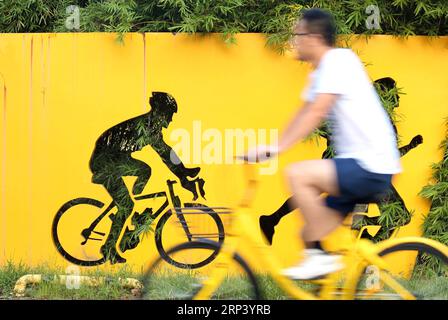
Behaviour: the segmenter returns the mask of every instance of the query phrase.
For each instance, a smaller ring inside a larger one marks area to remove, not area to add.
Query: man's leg
[[[325,193],[335,196],[339,196],[339,189],[337,179],[336,167],[332,160],[317,160],[303,162],[291,165],[288,169],[287,174],[288,181],[293,194],[293,201],[301,211],[305,221],[305,225],[302,231],[302,239],[305,243],[304,260],[298,265],[284,270],[283,274],[295,279],[306,280],[318,278],[326,274],[338,271],[343,267],[339,256],[333,256],[325,253],[320,246],[320,240],[325,236],[338,227],[343,222],[343,216],[337,211],[326,206],[325,200],[320,194]]]
[[[274,228],[279,222],[283,217],[291,212],[295,209],[292,202],[292,197],[289,197],[279,209],[270,215],[264,215],[260,216],[259,221],[260,229],[261,229],[269,244],[271,245],[272,243],[273,236],[275,232]]]
[[[297,209],[294,202],[291,196],[277,211],[270,215],[261,215],[259,221],[260,227],[264,235],[268,241],[271,246],[273,237],[275,232],[274,228],[280,221],[283,217]],[[327,134],[322,135],[322,137],[326,139],[327,147],[322,155],[322,159],[328,159],[333,158],[334,154],[334,150],[330,149],[331,143],[330,139]]]
[[[124,169],[119,172],[122,176],[138,176],[132,188],[133,195],[138,195],[142,193],[151,175],[151,167],[144,162],[133,158],[129,156],[125,158],[121,165]],[[133,231],[127,227],[120,242],[119,246],[121,251],[124,252],[129,249],[133,249],[140,243],[140,239],[138,235],[134,230],[138,228],[140,224],[138,222],[139,220],[143,220],[143,218],[140,214],[136,213],[132,219],[132,223],[135,227]]]
[[[112,225],[107,239],[101,250],[104,255],[111,260],[111,263],[122,262],[127,262],[124,258],[119,255],[116,249],[116,243],[127,219],[132,212],[134,204],[125,184],[122,177],[111,177],[104,186],[113,199],[118,209],[117,213],[112,217]]]
[[[326,206],[325,200],[320,194],[325,193],[335,196],[339,195],[339,190],[335,163],[331,160],[315,160],[311,161],[306,161],[294,164],[289,167],[287,171],[287,177],[293,196],[292,202],[300,209],[305,221],[305,225],[302,232],[302,239],[308,244],[318,241],[335,229],[343,222],[343,216],[337,211]]]
[[[122,175],[127,176],[137,176],[137,179],[134,184],[132,191],[134,195],[138,195],[143,192],[143,190],[149,180],[151,173],[151,167],[144,162],[133,158],[129,158],[131,159],[125,164],[129,169],[130,172]]]

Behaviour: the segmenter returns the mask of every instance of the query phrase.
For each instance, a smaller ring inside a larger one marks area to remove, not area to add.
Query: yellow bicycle
[[[258,225],[251,208],[257,184],[254,165],[245,164],[248,182],[243,199],[236,209],[212,208],[221,215],[227,215],[226,237],[223,243],[206,240],[183,243],[168,250],[168,254],[193,265],[195,260],[214,252],[218,252],[216,259],[203,270],[195,270],[179,269],[169,265],[161,258],[156,259],[147,270],[143,279],[144,289],[142,295],[142,299],[263,299],[264,296],[259,282],[259,276],[241,252],[243,248],[250,248],[249,255],[255,258],[257,269],[266,270],[278,286],[292,299],[355,299],[359,298],[386,299],[414,299],[421,298],[407,282],[403,280],[401,275],[396,274],[386,258],[405,251],[409,251],[439,259],[441,267],[440,272],[448,276],[448,247],[436,241],[420,237],[395,238],[375,244],[367,240],[354,237],[342,251],[343,257],[344,269],[320,279],[305,282],[292,280],[282,275],[283,266],[270,247],[266,245],[256,236],[259,232]],[[186,215],[201,213],[193,210],[182,212]],[[349,230],[347,234],[354,235]]]

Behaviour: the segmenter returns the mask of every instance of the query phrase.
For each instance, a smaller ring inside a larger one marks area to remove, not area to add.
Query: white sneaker
[[[302,261],[305,261],[305,259],[312,259],[320,262],[317,263],[326,264],[331,264],[336,262],[340,262],[341,258],[341,256],[339,255],[335,255],[329,254],[322,250],[318,249],[305,249],[304,252],[304,258],[306,258]]]
[[[344,267],[341,261],[341,256],[335,255],[331,255],[327,254],[323,251],[318,249],[305,249],[305,257],[303,261],[296,266],[282,270],[282,274],[292,279],[299,280],[309,280],[318,278],[327,274],[335,272],[340,270]]]

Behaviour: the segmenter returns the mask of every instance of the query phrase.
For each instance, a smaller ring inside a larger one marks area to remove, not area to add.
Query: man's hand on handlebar
[[[200,170],[200,168],[191,168],[193,169],[188,169],[188,170],[187,174],[183,177],[180,178],[180,181],[183,188],[193,193],[193,201],[197,200],[198,196],[196,185],[197,183],[201,197],[205,199],[205,194],[204,187],[205,181],[197,176]],[[197,177],[196,178],[192,180],[188,179],[188,177],[192,178]]]
[[[186,170],[186,176],[190,177],[191,178],[195,178],[199,173],[201,169],[200,167],[197,167],[193,168],[185,168]]]
[[[248,152],[244,155],[238,157],[238,158],[250,163],[262,162],[265,161],[269,160],[275,156],[279,154],[279,150],[278,146],[272,145],[259,145],[255,147],[248,150]]]

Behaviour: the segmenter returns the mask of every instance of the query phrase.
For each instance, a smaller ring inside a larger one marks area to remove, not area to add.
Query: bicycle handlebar
[[[235,158],[239,160],[243,160],[245,163],[249,164],[253,164],[261,162],[263,160],[265,160],[271,158],[272,154],[270,152],[266,152],[266,158],[264,159],[258,157],[254,159],[252,158],[255,158],[248,155],[236,156]]]

